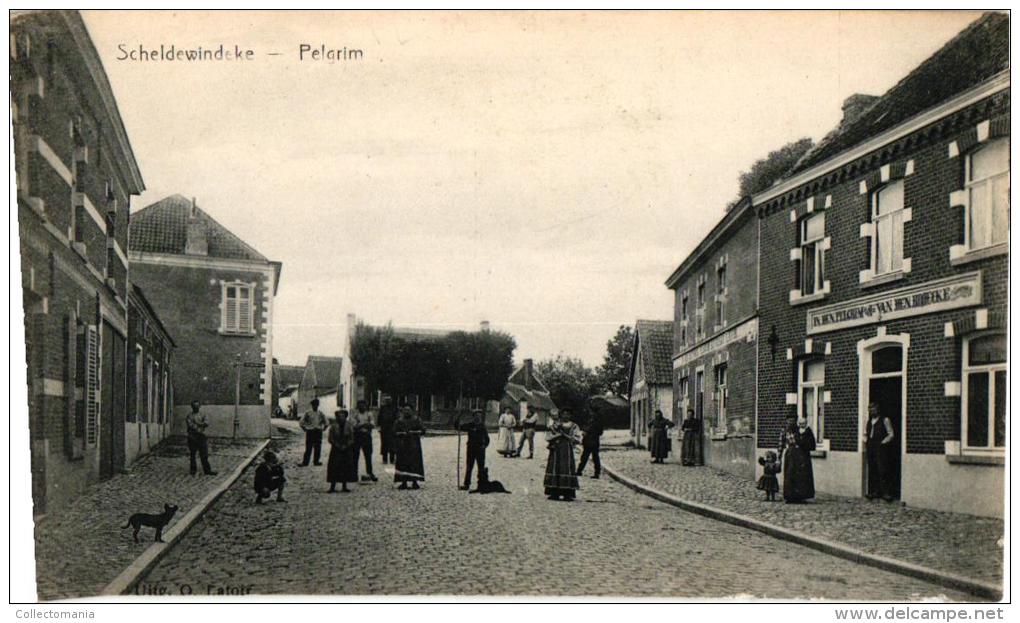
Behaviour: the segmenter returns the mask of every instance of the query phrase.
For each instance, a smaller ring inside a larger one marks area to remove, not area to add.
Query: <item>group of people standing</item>
[[[527,414],[518,421],[509,407],[506,407],[500,415],[497,423],[499,428],[496,445],[496,449],[499,454],[508,458],[521,457],[525,443],[528,444],[529,452],[528,459],[534,458],[534,438],[539,420],[538,414],[535,408],[529,406]],[[521,432],[519,438],[515,436],[514,429],[520,426]]]
[[[305,450],[301,466],[320,465],[322,439],[325,431],[330,450],[325,477],[330,485],[329,493],[334,493],[339,483],[341,492],[349,492],[348,485],[359,481],[359,456],[364,458],[365,480],[378,481],[372,466],[373,442],[373,431],[378,424],[383,464],[393,463],[395,467],[394,481],[400,483],[399,489],[420,488],[419,482],[425,480],[420,438],[425,432],[424,425],[412,409],[407,405],[398,412],[387,397],[376,420],[364,400],[358,401],[354,415],[346,409],[337,409],[334,418],[329,421],[319,409],[318,398],[310,401],[311,409],[302,416],[299,424],[305,435]]]
[[[689,409],[680,427],[681,440],[681,464],[685,466],[696,466],[704,464],[701,435],[701,425],[693,409]],[[649,449],[653,464],[663,464],[672,450],[672,441],[669,435],[669,430],[675,426],[674,422],[665,418],[662,411],[657,409],[652,420],[648,423],[649,433]]]

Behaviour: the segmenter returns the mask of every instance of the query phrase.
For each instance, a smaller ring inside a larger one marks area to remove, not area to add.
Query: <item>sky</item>
[[[737,175],[772,150],[804,136],[818,140],[839,123],[842,100],[854,93],[882,94],[976,17],[975,12],[545,12],[398,13],[126,12],[85,11],[83,16],[103,61],[148,190],[131,202],[133,212],[175,192],[195,199],[203,210],[283,268],[275,305],[274,354],[283,363],[303,363],[309,354],[341,355],[349,312],[371,323],[473,329],[483,320],[517,338],[516,360],[563,354],[597,365],[617,327],[640,318],[671,319],[673,299],[663,282],[718,220],[737,193]],[[123,51],[163,46],[253,50],[251,61],[183,62],[121,60]],[[333,62],[299,57],[301,46],[362,50],[361,59]]]

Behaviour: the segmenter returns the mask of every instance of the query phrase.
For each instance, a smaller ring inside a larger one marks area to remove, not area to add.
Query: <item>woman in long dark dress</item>
[[[348,411],[343,409],[336,412],[336,417],[332,422],[328,430],[328,441],[330,445],[330,452],[327,467],[327,479],[330,484],[329,494],[335,492],[337,483],[341,483],[341,492],[348,492],[347,483],[355,483],[358,479],[357,458],[353,427],[348,417]]]
[[[544,493],[552,500],[562,499],[566,501],[574,500],[579,486],[575,468],[573,447],[581,442],[580,430],[576,423],[571,421],[571,413],[565,410],[561,414],[560,419],[555,419],[551,421],[546,433],[546,439],[548,443],[549,453],[544,480]]]
[[[657,409],[653,419],[649,424],[650,433],[649,440],[649,447],[652,459],[652,463],[662,464],[668,456],[670,442],[668,434],[668,429],[674,426],[673,422],[664,418],[662,411]]]
[[[783,478],[783,498],[786,503],[800,503],[815,496],[811,453],[816,447],[816,441],[814,435],[805,418],[796,421],[796,416],[791,415],[788,419],[788,424],[781,437],[780,448]]]
[[[701,441],[701,430],[700,423],[695,417],[695,413],[693,409],[688,409],[686,416],[681,425],[682,437],[681,462],[685,466],[690,466],[703,465],[703,461]]]
[[[394,481],[400,483],[399,489],[407,489],[410,482],[412,489],[419,489],[419,482],[425,480],[420,437],[425,433],[424,425],[410,407],[404,407],[399,418],[394,426],[394,432],[397,442],[397,451]]]

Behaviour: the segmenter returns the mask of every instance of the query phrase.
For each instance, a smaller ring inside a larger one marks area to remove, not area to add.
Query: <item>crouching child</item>
[[[283,467],[279,463],[277,456],[272,451],[267,451],[264,455],[263,462],[256,468],[254,484],[256,495],[255,504],[261,504],[264,499],[268,499],[272,491],[277,491],[277,502],[286,502],[283,496],[286,480]]]

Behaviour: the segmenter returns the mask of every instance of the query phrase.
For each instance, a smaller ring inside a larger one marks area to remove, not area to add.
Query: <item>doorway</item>
[[[896,500],[901,498],[902,465],[904,418],[904,384],[905,348],[899,344],[883,344],[865,352],[865,360],[861,362],[866,372],[866,389],[861,406],[862,418],[862,426],[866,424],[868,404],[873,403],[878,404],[880,418],[887,418],[892,424],[894,436],[892,443],[897,450],[889,452],[889,481],[890,492]],[[863,464],[863,491],[868,494],[868,481],[866,451],[862,446]]]

